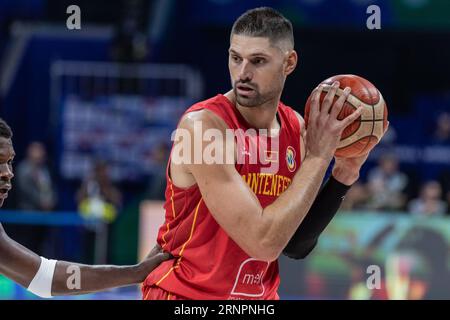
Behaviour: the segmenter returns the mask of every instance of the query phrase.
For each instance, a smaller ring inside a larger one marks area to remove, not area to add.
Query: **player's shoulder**
[[[193,129],[195,125],[199,128],[206,129],[213,128],[221,130],[228,128],[223,120],[217,113],[212,110],[211,106],[219,106],[224,103],[219,94],[216,96],[199,102],[195,104],[188,108],[181,118],[178,127],[180,128]]]
[[[210,124],[216,123],[218,119],[220,119],[215,113],[208,109],[198,109],[184,114],[181,119],[180,124],[179,126],[200,124],[201,122],[202,127],[207,126]]]
[[[226,103],[226,99],[224,99],[224,95],[218,94],[214,96],[204,100],[197,102],[191,106],[186,110],[186,112],[190,112],[199,110],[209,106],[218,106],[223,105]]]

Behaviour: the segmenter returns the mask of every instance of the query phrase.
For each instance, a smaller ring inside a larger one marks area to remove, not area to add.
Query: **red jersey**
[[[233,241],[216,221],[206,206],[197,184],[184,188],[180,188],[173,184],[166,171],[167,186],[165,193],[165,223],[160,227],[157,242],[167,251],[178,258],[161,263],[145,280],[144,286],[157,286],[169,292],[186,298],[199,300],[214,299],[278,299],[279,273],[277,261],[270,262],[257,260],[249,256]],[[300,144],[300,124],[293,110],[280,102],[278,108],[277,116],[281,127],[278,137],[278,148],[274,147],[273,139],[265,137],[268,141],[266,147],[266,164],[256,163],[245,157],[235,165],[236,169],[258,198],[263,208],[271,204],[290,184],[301,163]],[[186,112],[208,109],[224,120],[229,129],[244,130],[251,129],[235,106],[224,96],[220,94],[212,98],[198,103],[189,108]],[[278,170],[272,173],[265,172],[264,167],[274,163],[278,163]],[[244,148],[251,148],[252,139],[246,139]]]

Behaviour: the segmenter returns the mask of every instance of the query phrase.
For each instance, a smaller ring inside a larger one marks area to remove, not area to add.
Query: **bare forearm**
[[[139,283],[144,280],[140,271],[138,265],[128,266],[98,265],[97,266],[85,265],[62,261],[58,261],[53,279],[52,290],[52,295],[71,295],[91,293],[116,287],[120,287]]]
[[[129,266],[94,266],[84,265],[62,261],[58,261],[55,271],[52,284],[52,295],[63,295],[80,294],[99,291],[111,288],[135,284],[143,281],[146,273],[139,265]],[[11,239],[0,229],[0,273],[11,279],[26,288],[28,287],[39,269],[41,263],[41,259],[38,255]]]
[[[272,204],[263,210],[263,216],[267,226],[263,236],[266,241],[265,245],[270,247],[276,258],[287,244],[305,217],[313,203],[317,195],[329,164],[329,162],[324,159],[306,156],[301,168],[294,177],[292,183],[286,191]]]
[[[40,265],[40,257],[28,249],[11,239],[3,232],[0,233],[0,272],[9,278],[27,288],[38,270]]]

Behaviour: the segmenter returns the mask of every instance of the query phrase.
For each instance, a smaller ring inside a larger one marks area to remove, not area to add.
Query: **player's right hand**
[[[164,261],[175,258],[169,253],[163,251],[161,247],[157,244],[151,251],[143,261],[138,264],[138,270],[140,282],[144,281],[147,276],[150,273]]]
[[[354,112],[342,120],[338,120],[337,118],[351,90],[347,86],[344,90],[344,93],[333,103],[340,84],[337,80],[333,84],[321,104],[320,99],[323,89],[323,85],[318,86],[313,92],[311,103],[310,113],[306,135],[306,144],[307,156],[314,157],[318,157],[330,162],[338,146],[342,133],[346,127],[360,116],[362,111],[362,107],[360,107]]]

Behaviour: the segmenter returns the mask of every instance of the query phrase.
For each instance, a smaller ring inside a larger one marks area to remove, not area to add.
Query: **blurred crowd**
[[[83,261],[90,262],[106,263],[111,260],[111,250],[112,246],[111,237],[113,227],[119,216],[126,206],[125,195],[129,190],[118,182],[113,181],[110,168],[105,160],[93,158],[91,168],[87,172],[84,178],[77,182],[76,192],[72,196],[72,201],[75,205],[75,209],[82,218],[96,223],[87,224],[82,233],[82,241]],[[34,141],[28,145],[24,159],[14,166],[15,177],[13,181],[14,187],[7,202],[7,209],[15,209],[19,213],[40,213],[46,215],[56,214],[67,209],[67,204],[63,203],[66,199],[61,199],[61,193],[58,187],[58,175],[47,154],[46,146],[42,142]],[[17,225],[8,225],[8,230],[15,239],[32,250],[42,255],[55,256],[56,229],[46,224],[33,224]],[[141,199],[164,200],[165,182],[165,170],[169,148],[162,142],[152,153],[159,170],[147,179],[139,194],[133,195]],[[104,247],[104,251],[99,258],[98,248],[99,242]]]
[[[395,154],[383,154],[379,159],[376,167],[372,168],[368,173],[366,179],[360,179],[350,190],[345,199],[341,209],[349,211],[354,210],[362,210],[400,212],[408,212],[413,215],[426,217],[431,216],[442,216],[450,213],[450,168],[440,170],[436,179],[424,181],[401,170],[398,159]],[[443,113],[437,118],[436,129],[430,143],[435,145],[450,146],[450,113]]]

